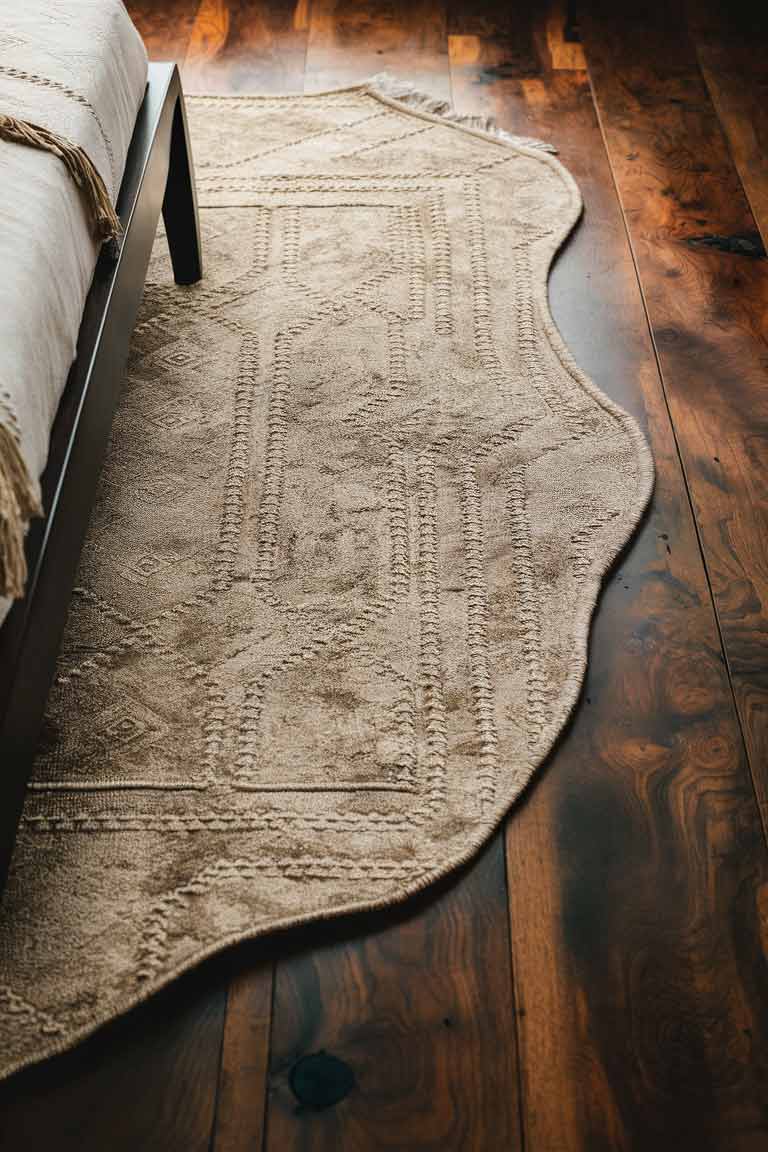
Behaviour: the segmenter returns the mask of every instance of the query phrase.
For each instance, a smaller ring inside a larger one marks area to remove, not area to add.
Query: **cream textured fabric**
[[[48,152],[0,139],[0,426],[11,434],[0,438],[0,591],[11,586],[3,577],[5,547],[19,549],[24,531],[25,510],[2,498],[5,459],[17,444],[31,499],[39,496],[38,480],[46,463],[50,430],[75,352],[84,304],[99,252],[82,196],[61,159]],[[85,150],[99,172],[112,199],[116,199],[134,126],[146,86],[147,60],[143,45],[120,0],[0,0],[0,114],[42,126]],[[10,605],[0,597],[0,621]]]
[[[156,250],[112,447],[89,537],[0,924],[0,1072],[66,1047],[223,945],[280,925],[391,903],[429,883],[474,853],[532,777],[574,705],[585,667],[588,625],[602,575],[638,521],[652,485],[650,456],[636,425],[578,372],[553,326],[546,303],[547,265],[580,213],[575,183],[554,157],[403,106],[365,87],[311,97],[201,98],[190,101],[207,267],[205,282],[185,290],[173,286],[163,245]]]

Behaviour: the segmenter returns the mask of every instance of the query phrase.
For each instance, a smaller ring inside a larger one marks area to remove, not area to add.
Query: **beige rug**
[[[477,849],[529,782],[574,706],[585,667],[588,626],[603,573],[640,518],[652,484],[651,458],[636,426],[578,371],[555,330],[546,303],[547,266],[581,211],[575,182],[549,152],[442,119],[435,104],[409,108],[366,87],[313,97],[205,98],[190,101],[207,265],[205,282],[188,290],[173,286],[163,242],[158,242],[107,467],[90,531],[0,924],[0,1074],[60,1051],[222,946],[281,925],[396,902],[465,860]]]

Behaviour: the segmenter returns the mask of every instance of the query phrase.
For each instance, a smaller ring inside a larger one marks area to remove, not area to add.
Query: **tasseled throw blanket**
[[[47,459],[50,430],[75,352],[82,313],[101,242],[119,235],[119,221],[114,207],[136,118],[146,85],[147,63],[143,45],[120,0],[25,0],[24,4],[0,5],[0,354],[0,621],[12,600],[23,595],[26,576],[24,541],[30,517],[41,514],[39,479]]]

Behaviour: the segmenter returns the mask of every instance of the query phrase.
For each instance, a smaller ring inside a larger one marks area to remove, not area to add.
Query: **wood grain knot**
[[[320,1110],[334,1106],[350,1093],[355,1083],[354,1071],[346,1062],[322,1050],[316,1053],[300,1058],[291,1069],[289,1080],[291,1089],[301,1105],[310,1109]]]
[[[685,241],[689,246],[708,248],[733,254],[746,256],[755,259],[766,259],[766,251],[759,233],[755,231],[728,235],[705,234],[689,236]]]

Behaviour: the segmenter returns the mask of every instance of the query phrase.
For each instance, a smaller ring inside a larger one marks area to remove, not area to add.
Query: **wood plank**
[[[161,5],[155,0],[127,0],[126,8],[144,41],[150,60],[174,61],[180,65],[185,56],[200,0],[165,0]]]
[[[401,909],[340,924],[325,923],[298,935],[290,953],[277,964],[272,1026],[271,1087],[265,1148],[270,1152],[339,1152],[382,1149],[512,1149],[520,1146],[514,1001],[510,960],[503,843],[498,835],[473,867],[450,884]],[[307,91],[359,82],[383,68],[437,94],[449,94],[445,17],[441,4],[430,2],[353,5],[320,0],[312,6],[306,82]],[[334,1107],[313,1108],[310,1095],[321,1090],[345,1091]]]
[[[640,20],[609,6],[583,14],[584,34],[594,92],[641,279],[666,392],[691,493],[756,788],[765,820],[768,816],[768,414],[766,342],[768,338],[768,261],[720,248],[755,232],[755,223],[703,81],[684,23],[671,5],[648,10]]]
[[[0,1147],[4,1149],[55,1149],[59,1152],[187,1152],[208,1152],[214,1117],[218,1063],[226,997],[226,984],[216,976],[216,965],[207,965],[203,971],[189,974],[154,999],[106,1027],[72,1051],[21,1073],[0,1086]]]
[[[273,980],[273,962],[267,955],[254,959],[249,948],[240,949],[241,960],[230,981],[222,1049],[215,1131],[211,1152],[249,1152],[262,1148],[264,1130]]]
[[[184,21],[184,83],[187,90],[220,92],[302,90],[307,26],[307,3],[246,3],[241,0],[194,0],[192,19]],[[224,970],[219,969],[219,989],[222,999],[223,1034],[213,1035],[205,1055],[218,1070],[218,1095],[215,1112],[215,1130],[211,1146],[214,1152],[233,1152],[262,1146],[272,984],[272,965],[255,960],[247,948],[239,968],[231,957],[226,957]],[[175,12],[167,22],[157,16],[157,5],[147,0],[140,30],[152,32],[151,50],[161,55],[179,51],[180,41],[169,34],[178,19]]]
[[[348,0],[312,0],[305,84],[309,92],[359,83],[384,70],[434,95],[447,98],[450,94],[444,5],[438,0],[368,0],[363,4]]]
[[[302,91],[308,24],[308,0],[251,3],[244,0],[201,0],[184,65],[184,82],[188,90],[210,92]],[[238,966],[230,958],[231,970],[219,1074],[219,1084],[212,1152],[243,1152],[263,1146],[273,976],[272,961],[246,947]]]
[[[308,24],[308,0],[200,0],[184,63],[183,76],[188,91],[208,92],[261,92],[302,91]]]
[[[768,248],[768,51],[768,9],[749,3],[730,3],[727,7],[712,0],[688,0],[688,18],[699,63],[713,103],[728,140],[731,153],[749,202],[764,248]]]
[[[410,1152],[493,1152],[520,1148],[514,1009],[510,964],[503,845],[498,835],[473,866],[450,886],[411,903],[395,915],[371,915],[346,925],[320,924],[298,941],[296,952],[278,962],[274,1004],[266,1152],[374,1152],[379,1149],[406,1149]],[[319,1052],[352,1072],[352,1087],[334,1107],[311,1106],[295,1076],[302,1060]]]
[[[652,442],[658,482],[650,516],[607,582],[593,629],[589,671],[580,709],[545,773],[508,824],[507,843],[512,940],[519,1016],[525,1146],[528,1152],[585,1152],[667,1148],[753,1152],[765,1144],[768,1125],[764,1090],[768,983],[764,977],[764,913],[768,881],[768,863],[690,509],[623,222],[585,77],[580,73],[534,74],[527,46],[540,40],[521,25],[497,39],[477,25],[475,6],[455,4],[449,27],[455,99],[460,111],[493,113],[510,130],[551,140],[578,181],[587,204],[584,219],[557,262],[549,286],[554,317],[578,361],[605,391],[641,420]]]

